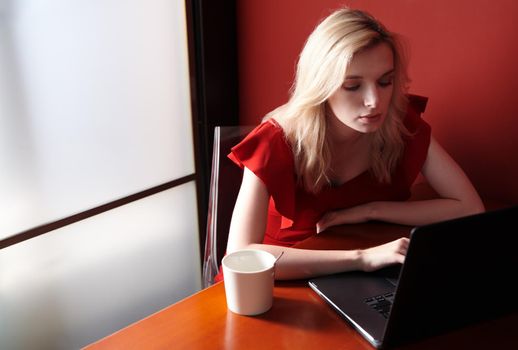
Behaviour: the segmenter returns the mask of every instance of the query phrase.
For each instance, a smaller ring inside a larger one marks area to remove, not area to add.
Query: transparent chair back
[[[243,171],[227,157],[231,148],[241,141],[253,128],[252,126],[216,126],[214,132],[214,140],[208,209],[207,226],[204,257],[203,264],[203,287],[205,288],[210,286],[214,283],[214,279],[219,271],[219,267],[226,250],[228,235],[232,213],[241,183]]]

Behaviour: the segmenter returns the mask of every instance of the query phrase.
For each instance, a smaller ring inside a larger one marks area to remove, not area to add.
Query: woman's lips
[[[380,120],[382,115],[383,114],[379,113],[377,114],[362,116],[359,117],[359,120],[364,123],[374,123]]]

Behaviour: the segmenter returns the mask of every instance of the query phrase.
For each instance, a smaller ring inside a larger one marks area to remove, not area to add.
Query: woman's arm
[[[227,249],[228,254],[238,249],[251,248],[265,250],[277,256],[284,250],[284,256],[277,262],[275,275],[277,279],[296,279],[305,278],[351,270],[357,270],[372,271],[394,263],[402,263],[408,246],[408,238],[403,238],[372,248],[361,250],[329,250],[325,251],[315,250],[307,250],[262,244],[266,227],[267,214],[269,195],[263,182],[251,171],[245,168],[240,190],[233,213],[230,228]]]
[[[484,206],[477,192],[464,172],[460,167],[432,137],[429,147],[427,157],[422,169],[422,173],[432,188],[436,191],[440,198],[427,200],[399,202],[373,202],[340,211],[327,213],[317,224],[317,231],[319,232],[333,225],[348,223],[356,223],[371,220],[377,220],[407,225],[422,225],[463,216],[484,212]]]

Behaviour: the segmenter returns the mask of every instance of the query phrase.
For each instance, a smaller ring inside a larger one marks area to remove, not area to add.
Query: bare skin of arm
[[[233,214],[229,235],[227,251],[231,252],[239,249],[254,248],[267,251],[276,256],[284,252],[276,267],[276,279],[295,279],[308,278],[320,275],[355,270],[372,271],[393,264],[403,262],[408,246],[408,238],[403,238],[371,248],[358,250],[307,250],[262,244],[266,225],[269,195],[263,182],[253,173],[245,168],[243,180]],[[364,222],[370,220],[377,220],[407,225],[420,225],[461,216],[482,212],[484,208],[480,197],[463,171],[432,137],[422,173],[434,190],[439,194],[440,198],[428,200],[401,202],[374,202],[348,209],[327,213],[316,226],[319,232],[332,225]]]
[[[484,211],[483,203],[473,186],[463,171],[459,166],[432,137],[426,159],[421,172],[432,188],[436,191],[440,198],[427,200],[399,202],[373,202],[347,209],[326,213],[317,224],[317,232],[320,232],[333,225],[364,222],[370,220],[376,220],[406,225],[422,225],[467,215],[475,214]]]
[[[227,251],[229,253],[239,249],[252,248],[260,249],[272,253],[275,257],[284,252],[283,258],[277,262],[275,275],[277,279],[298,279],[345,271],[356,270],[372,271],[388,265],[403,262],[408,245],[408,238],[403,238],[372,248],[360,250],[307,250],[262,244],[266,225],[269,195],[263,182],[252,172],[245,168],[242,185],[235,206],[230,227]]]

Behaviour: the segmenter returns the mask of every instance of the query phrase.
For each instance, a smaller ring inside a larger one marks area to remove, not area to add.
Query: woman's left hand
[[[343,224],[353,224],[365,222],[371,220],[371,213],[372,211],[370,203],[368,203],[345,209],[335,211],[331,211],[324,214],[320,220],[316,225],[317,233],[319,233],[332,226]]]

